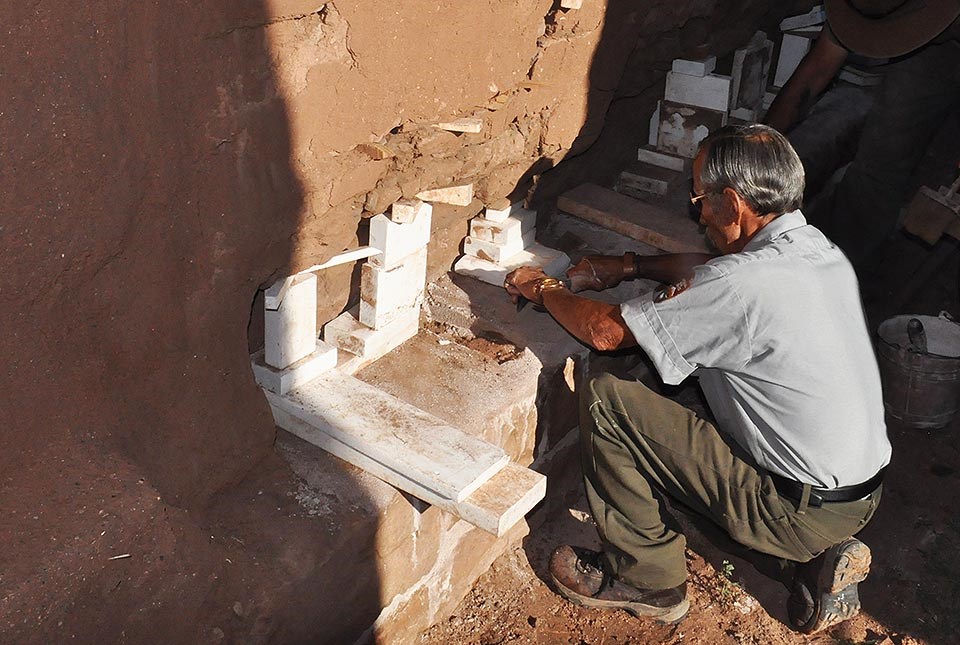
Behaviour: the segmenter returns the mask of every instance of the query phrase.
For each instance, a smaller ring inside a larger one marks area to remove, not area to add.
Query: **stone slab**
[[[524,266],[537,266],[550,276],[559,276],[568,268],[570,263],[569,258],[562,252],[534,243],[502,264],[498,264],[469,255],[462,256],[454,265],[454,271],[458,274],[472,277],[495,286],[502,286],[506,275],[517,268]]]
[[[678,172],[682,172],[691,169],[692,162],[690,158],[678,156],[656,150],[655,147],[647,145],[639,148],[637,158],[638,161],[657,166]]]
[[[508,464],[461,503],[457,504],[454,512],[461,518],[498,537],[503,535],[516,524],[538,503],[544,498],[546,491],[547,479],[544,475],[516,464]]]
[[[668,252],[676,253],[689,252],[709,252],[704,236],[696,223],[684,215],[671,213],[657,207],[593,184],[584,184],[561,195],[557,203],[558,209]]]
[[[390,483],[417,496],[430,495],[425,501],[436,503],[440,500],[462,502],[508,463],[509,459],[502,449],[455,428],[430,414],[354,377],[334,372],[323,375],[283,396],[266,392],[270,405],[304,422],[286,427],[280,422],[289,422],[289,417],[282,415],[276,422],[292,433],[349,461],[347,452],[332,443],[336,442],[363,456],[363,463],[354,464]]]
[[[773,42],[766,39],[766,35],[762,32],[758,32],[759,39],[755,37],[747,47],[735,50],[731,80],[731,97],[730,104],[731,114],[737,110],[747,110],[753,113],[747,120],[752,121],[761,109],[767,84],[773,49]]]
[[[319,375],[336,367],[338,360],[337,348],[319,339],[316,342],[316,348],[314,352],[284,369],[279,370],[267,364],[262,350],[252,355],[251,359],[255,380],[264,388],[278,394],[285,394],[295,388],[308,382]]]
[[[630,164],[620,175],[615,189],[619,193],[634,197],[642,197],[646,195],[652,195],[663,196],[684,182],[689,177],[685,173],[663,168],[659,166],[638,161]]]
[[[821,24],[825,22],[826,18],[825,12],[822,5],[817,5],[806,13],[785,18],[781,21],[779,26],[781,31],[787,31]]]
[[[783,86],[792,75],[803,58],[811,48],[812,40],[809,35],[800,35],[793,33],[784,33],[782,38],[780,52],[774,78],[773,85],[779,88]]]
[[[469,205],[473,201],[474,187],[472,183],[470,184],[433,189],[423,191],[417,194],[416,197],[426,202],[437,202],[463,206]]]
[[[483,126],[483,120],[478,118],[461,118],[448,122],[443,122],[436,124],[437,128],[453,132],[474,133],[481,133]]]

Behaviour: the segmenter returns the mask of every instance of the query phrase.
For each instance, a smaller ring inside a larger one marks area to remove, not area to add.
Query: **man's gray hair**
[[[725,126],[708,135],[700,144],[699,149],[704,155],[700,173],[701,189],[706,193],[719,193],[729,187],[738,193],[760,215],[771,213],[780,214],[801,208],[805,182],[804,169],[793,147],[781,133],[766,125],[755,124],[743,126]]]

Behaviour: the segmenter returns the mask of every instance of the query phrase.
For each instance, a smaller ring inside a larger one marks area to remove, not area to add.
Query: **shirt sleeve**
[[[714,266],[704,265],[696,268],[693,278],[687,288],[666,299],[655,298],[655,292],[642,295],[621,305],[621,314],[640,346],[655,364],[662,379],[669,384],[678,384],[700,367],[738,370],[749,360],[751,353],[745,305],[730,279]]]

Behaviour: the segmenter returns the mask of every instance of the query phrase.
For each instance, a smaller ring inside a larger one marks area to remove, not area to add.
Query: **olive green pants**
[[[731,440],[726,440],[711,423],[698,417],[692,411],[651,391],[641,383],[604,375],[590,381],[581,398],[581,451],[587,498],[601,538],[608,564],[616,577],[638,588],[661,589],[677,586],[686,580],[685,537],[665,523],[666,516],[659,497],[665,494],[718,524],[737,542],[748,548],[789,561],[804,562],[859,531],[871,518],[881,495],[879,490],[862,500],[811,507],[778,496],[770,476]]]

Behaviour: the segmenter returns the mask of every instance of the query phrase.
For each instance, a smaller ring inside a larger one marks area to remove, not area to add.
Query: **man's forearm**
[[[597,301],[579,296],[565,289],[543,290],[542,297],[543,305],[556,321],[571,334],[583,342],[600,351],[609,351],[638,345],[636,341],[621,315],[619,305]]]
[[[635,275],[627,277],[648,279],[663,283],[675,283],[692,276],[694,268],[705,263],[716,256],[704,253],[683,253],[677,254],[635,256]]]

